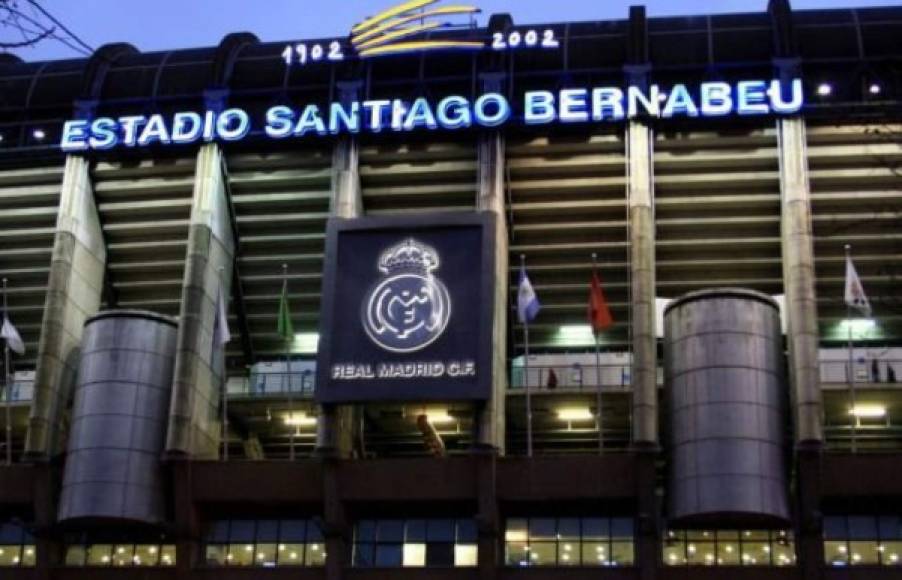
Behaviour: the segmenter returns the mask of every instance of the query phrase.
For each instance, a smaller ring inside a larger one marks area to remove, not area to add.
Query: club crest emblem
[[[433,274],[440,267],[440,258],[435,249],[412,238],[408,238],[388,248],[381,253],[376,267],[385,276],[366,293],[363,301],[362,324],[370,339],[385,350],[400,353],[415,352],[434,342],[444,331],[450,318],[451,303],[448,291],[444,283]]]

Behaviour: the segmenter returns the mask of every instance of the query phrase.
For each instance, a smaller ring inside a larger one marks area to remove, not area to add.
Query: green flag
[[[289,306],[287,291],[287,279],[284,284],[280,300],[278,317],[277,330],[280,337],[286,341],[293,340],[294,334]]]

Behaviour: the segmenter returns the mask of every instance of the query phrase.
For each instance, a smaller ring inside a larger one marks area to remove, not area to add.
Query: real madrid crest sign
[[[482,399],[490,397],[495,264],[495,220],[491,214],[453,213],[410,217],[343,219],[329,220],[317,373],[316,399],[325,402],[348,402],[372,400],[431,400]]]

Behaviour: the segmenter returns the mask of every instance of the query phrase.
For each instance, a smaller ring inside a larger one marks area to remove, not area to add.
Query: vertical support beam
[[[627,130],[629,232],[632,324],[631,335],[633,356],[632,371],[633,409],[633,444],[637,447],[657,448],[659,442],[657,413],[658,409],[656,376],[657,352],[655,325],[655,231],[653,177],[653,137],[651,129],[642,121],[634,120],[629,122]]]
[[[506,446],[505,433],[505,409],[507,389],[507,322],[509,306],[508,286],[509,282],[509,241],[505,209],[506,203],[505,180],[505,143],[503,134],[499,131],[488,131],[478,136],[477,211],[494,213],[496,217],[495,246],[495,279],[492,378],[492,391],[490,399],[477,411],[478,443],[483,446],[495,449],[500,455],[504,455]],[[482,77],[483,91],[496,92],[501,91],[502,73],[484,73]]]
[[[342,136],[336,140],[333,152],[332,193],[330,204],[330,215],[342,219],[354,219],[364,214],[359,172],[359,145],[355,136]],[[317,426],[317,453],[321,455],[336,455],[343,458],[351,457],[355,446],[355,440],[361,435],[362,409],[351,405],[322,405]],[[338,82],[341,102],[348,103],[357,99],[361,85],[360,81]]]
[[[804,120],[800,118],[788,118],[777,121],[779,143],[781,198],[781,243],[783,263],[784,290],[786,297],[787,324],[790,376],[794,405],[795,440],[797,447],[812,446],[819,449],[823,443],[822,400],[819,381],[818,351],[819,347],[811,209]]]
[[[219,408],[224,378],[223,349],[212,342],[216,313],[216,300],[221,287],[224,296],[229,296],[235,247],[222,168],[222,154],[218,144],[203,145],[198,153],[181,301],[175,366],[166,449],[169,455],[199,458],[216,458],[221,437]]]
[[[66,160],[49,278],[37,358],[34,401],[31,410],[25,450],[27,456],[35,460],[46,460],[63,450],[63,429],[66,404],[71,394],[77,368],[84,322],[100,308],[107,254],[89,173],[89,162],[82,157],[70,156]]]

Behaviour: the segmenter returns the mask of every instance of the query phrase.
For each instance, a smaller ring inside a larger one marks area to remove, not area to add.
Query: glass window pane
[[[844,541],[824,541],[825,563],[832,566],[844,566],[848,564],[848,547]]]
[[[274,543],[258,543],[256,546],[254,562],[256,566],[271,567],[275,566],[277,562],[277,548],[278,544]]]
[[[31,567],[35,566],[36,560],[36,548],[34,545],[30,545],[26,544],[24,547],[22,559],[22,566]]]
[[[306,542],[313,542],[324,543],[324,537],[321,529],[319,523],[315,520],[308,520],[306,528]]]
[[[744,541],[742,544],[742,561],[743,565],[768,566],[771,564],[771,549],[769,541],[757,542],[759,541]]]
[[[319,567],[324,566],[326,556],[325,545],[322,543],[312,543],[307,544],[305,556],[305,566]]]
[[[713,541],[715,537],[715,532],[711,530],[686,530],[685,533],[688,540],[705,541]]]
[[[873,539],[877,539],[876,517],[867,516],[855,516],[848,518],[849,534],[849,539],[859,539],[864,540]]]
[[[21,559],[21,546],[17,545],[0,545],[0,567],[8,567],[19,566]]]
[[[900,518],[895,516],[881,516],[878,521],[878,531],[880,539],[885,540],[902,540],[902,523],[900,523]]]
[[[403,546],[403,567],[423,567],[426,563],[426,543],[405,543]]]
[[[677,542],[670,545],[665,545],[663,552],[663,558],[665,565],[671,566],[686,565],[685,550],[685,546],[682,542]]]
[[[113,565],[122,567],[131,566],[133,563],[134,549],[134,545],[128,544],[129,545],[124,544],[120,545],[116,545],[112,555]]]
[[[407,520],[405,541],[411,543],[424,543],[426,540],[426,520]]]
[[[552,518],[531,518],[529,521],[529,533],[531,541],[540,540],[552,540],[556,539],[556,520]]]
[[[580,536],[580,520],[577,518],[562,518],[558,520],[558,538],[561,540],[579,540]]]
[[[556,542],[530,542],[530,565],[535,566],[552,566],[556,565]]]
[[[740,532],[735,530],[718,530],[716,533],[716,538],[718,542],[726,541],[736,543],[740,540]]]
[[[427,520],[427,542],[444,542],[453,543],[455,540],[455,521],[446,519]]]
[[[87,550],[87,559],[86,561],[88,566],[108,566],[111,564],[112,550],[112,545],[102,544],[96,544],[94,545],[90,545]]]
[[[376,539],[376,525],[375,521],[369,520],[361,520],[356,527],[356,542],[374,542]]]
[[[458,520],[457,525],[457,543],[462,544],[476,543],[478,540],[478,534],[475,520],[469,519],[462,520]]]
[[[879,559],[878,542],[873,541],[849,541],[850,563],[853,565],[875,565],[879,563]]]
[[[275,543],[279,540],[279,520],[259,520],[257,524],[256,534],[255,538],[256,542]]]
[[[690,541],[687,545],[687,559],[689,565],[713,565],[716,560],[716,556],[713,542],[706,542]]]
[[[617,566],[629,566],[634,564],[634,546],[632,542],[612,542],[610,564]]]
[[[283,543],[304,543],[307,538],[307,522],[304,520],[283,520],[280,522],[279,541]],[[311,532],[318,529],[312,522],[309,526]]]
[[[452,567],[454,564],[454,543],[428,543],[426,546],[426,565],[432,567]]]
[[[527,519],[507,519],[506,526],[505,539],[509,542],[525,542],[528,540]]]
[[[772,544],[773,554],[772,563],[777,566],[788,566],[795,565],[796,561],[796,557],[793,543],[776,541]]]
[[[377,539],[379,543],[383,543],[394,542],[400,544],[404,541],[404,520],[380,520],[378,523]]]
[[[85,565],[86,548],[81,545],[71,545],[67,547],[65,556],[64,565],[74,567],[80,567]]]
[[[227,563],[231,566],[249,566],[253,564],[254,552],[254,545],[250,543],[243,543],[239,544],[229,544],[227,556]]]
[[[208,525],[206,540],[210,543],[227,543],[229,535],[229,520],[220,520],[212,522]]]
[[[611,520],[611,535],[614,540],[632,540],[634,533],[634,521],[630,518],[615,518]]]
[[[176,550],[174,545],[163,545],[161,548],[161,554],[160,565],[165,567],[172,566],[176,565]]]
[[[476,544],[456,544],[454,550],[454,565],[457,567],[475,567],[478,563],[478,548]]]
[[[370,567],[374,566],[374,552],[375,548],[374,544],[368,543],[354,544],[353,563],[354,567]]]
[[[582,535],[583,539],[606,539],[610,537],[609,524],[610,520],[606,518],[582,518]]]
[[[582,557],[581,566],[599,566],[606,565],[610,556],[608,543],[606,541],[602,542],[592,541],[584,541],[582,544]]]
[[[3,524],[0,524],[0,545],[19,545],[22,541],[23,531],[22,527],[11,523],[7,523]]]
[[[141,566],[154,567],[159,564],[160,554],[159,546],[155,545],[148,545],[137,545],[135,548],[135,552],[133,561],[136,566]]]
[[[252,520],[233,520],[231,523],[230,534],[229,539],[231,543],[253,543],[255,536],[255,526],[256,522]]]
[[[881,553],[881,560],[883,565],[892,566],[898,566],[902,565],[902,541],[883,542],[883,550]]]
[[[845,517],[833,516],[824,517],[824,538],[830,540],[842,540],[848,538],[847,522]]]
[[[580,564],[580,559],[579,542],[575,541],[561,540],[558,544],[558,551],[557,553],[558,565],[563,566],[575,566]]]
[[[206,565],[211,566],[222,566],[226,564],[227,546],[222,544],[208,544],[206,547],[205,557]]]
[[[764,541],[769,540],[770,536],[769,531],[765,530],[743,530],[741,534],[741,539],[744,541]]]
[[[380,544],[376,546],[375,566],[380,567],[400,567],[402,563],[402,554],[401,543],[396,544]]]
[[[506,544],[506,565],[511,566],[527,566],[529,563],[529,550],[526,542],[514,542],[508,541]]]
[[[740,565],[740,551],[738,539],[738,533],[735,534],[735,539],[726,539],[722,541],[718,540],[717,551],[717,565],[734,566]]]
[[[280,543],[277,549],[277,562],[279,566],[301,566],[304,561],[305,544],[296,543]],[[367,556],[371,566],[372,554],[372,544],[365,544],[368,548]],[[356,546],[355,548],[355,558],[356,556]]]

